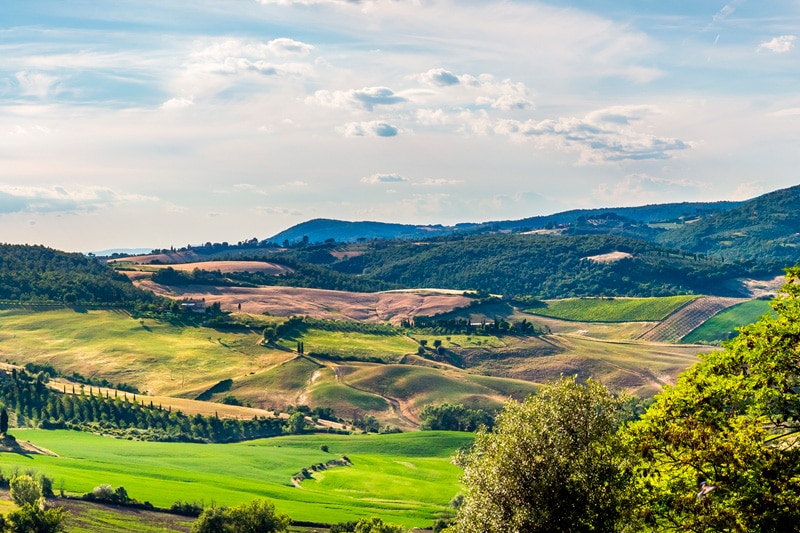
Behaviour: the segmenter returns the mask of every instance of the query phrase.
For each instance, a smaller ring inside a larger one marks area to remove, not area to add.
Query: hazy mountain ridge
[[[696,218],[726,211],[745,204],[745,202],[721,201],[719,202],[689,202],[649,205],[634,207],[619,207],[570,210],[549,215],[529,217],[517,220],[493,221],[479,223],[469,222],[460,223],[452,226],[436,225],[418,225],[364,221],[347,221],[319,218],[300,223],[272,236],[268,240],[277,244],[301,242],[307,236],[309,243],[320,243],[330,239],[340,242],[353,242],[363,239],[413,239],[465,233],[485,233],[501,231],[521,231],[541,229],[551,226],[575,223],[580,219],[613,214],[634,224],[647,224],[661,222],[670,222]]]

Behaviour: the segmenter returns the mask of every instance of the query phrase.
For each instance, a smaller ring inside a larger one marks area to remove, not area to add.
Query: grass
[[[7,360],[22,364],[26,362],[49,363],[65,375],[76,371],[87,377],[99,376],[115,383],[126,382],[152,394],[195,396],[223,379],[247,375],[281,363],[293,356],[283,351],[260,347],[261,332],[220,331],[201,327],[183,327],[151,320],[135,320],[126,314],[112,311],[90,311],[81,313],[65,309],[37,312],[16,309],[0,311],[0,349]]]
[[[768,300],[751,300],[731,307],[724,310],[711,318],[684,338],[682,342],[687,344],[702,343],[715,343],[735,337],[738,333],[735,329],[755,322],[762,316],[769,313],[774,314]]]
[[[397,335],[393,336],[368,334],[353,332],[328,331],[315,329],[308,329],[300,336],[280,340],[278,344],[289,349],[295,349],[297,340],[303,341],[305,353],[322,353],[337,357],[357,359],[377,359],[387,362],[395,361],[405,354],[416,352],[418,344],[405,336]]]
[[[631,322],[660,321],[676,310],[697,297],[693,295],[682,295],[669,297],[647,298],[591,298],[569,299],[548,302],[546,307],[527,309],[528,313],[573,321],[592,322]]]
[[[448,502],[459,489],[459,469],[449,461],[456,449],[471,442],[471,434],[444,432],[421,432],[392,435],[316,435],[285,437],[222,445],[140,442],[112,439],[79,432],[31,430],[14,432],[18,439],[27,440],[56,452],[59,456],[0,454],[0,466],[5,471],[32,469],[53,478],[55,489],[63,488],[67,493],[82,494],[103,483],[125,487],[131,497],[166,508],[176,501],[203,501],[207,504],[232,505],[258,498],[268,498],[274,502],[278,511],[286,513],[296,520],[319,521],[332,523],[372,516],[409,526],[426,526],[446,510]],[[298,489],[291,484],[290,477],[302,468],[334,458],[347,454],[354,466],[336,468],[317,474]],[[329,446],[329,453],[321,451],[322,444]]]
[[[66,521],[67,531],[74,533],[93,533],[99,531],[112,531],[122,533],[150,533],[189,532],[194,518],[180,516],[163,513],[157,513],[97,504],[72,500],[60,500],[55,504],[64,506],[70,514]]]
[[[491,408],[499,406],[505,398],[503,392],[472,380],[470,375],[460,372],[444,371],[427,367],[407,365],[362,365],[364,366],[350,366],[344,380],[348,384],[360,389],[374,392],[378,394],[400,399],[410,399],[412,404],[419,409],[430,403],[460,403]]]

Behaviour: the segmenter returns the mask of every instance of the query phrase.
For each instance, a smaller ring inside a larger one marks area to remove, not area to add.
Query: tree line
[[[47,384],[47,377],[42,372],[35,376],[22,371],[14,371],[12,375],[0,380],[0,401],[7,410],[15,414],[18,426],[29,426],[47,429],[76,429],[120,436],[128,436],[143,440],[166,441],[228,442],[275,436],[285,432],[282,420],[275,418],[232,419],[213,416],[189,415],[153,404],[144,397],[133,394],[102,394],[96,390],[80,388],[76,393],[67,392],[65,385],[62,392],[53,391]]]

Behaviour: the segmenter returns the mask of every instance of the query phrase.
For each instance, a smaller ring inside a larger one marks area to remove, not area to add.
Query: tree
[[[583,386],[573,378],[563,378],[521,403],[513,400],[507,401],[497,418],[493,431],[479,429],[472,451],[458,455],[456,460],[463,468],[464,499],[458,510],[453,530],[466,533],[613,532],[626,500],[628,468],[616,430],[623,416],[622,402],[600,384],[590,380]]]
[[[701,361],[680,376],[675,386],[664,390],[639,421],[630,427],[631,442],[643,461],[637,477],[638,490],[642,496],[639,517],[644,523],[656,527],[666,525],[677,531],[780,532],[800,531],[800,343],[800,267],[787,269],[787,282],[772,305],[778,316],[764,316],[756,323],[740,329],[740,335],[724,345],[724,350],[699,356]]]
[[[9,419],[7,410],[4,407],[0,412],[0,435],[4,436],[7,434],[9,426]]]
[[[406,530],[401,526],[389,523],[384,523],[382,519],[373,517],[368,519],[362,519],[357,522],[354,529],[354,533],[405,533]]]
[[[214,508],[206,509],[197,519],[191,529],[192,533],[275,533],[287,531],[290,521],[287,515],[276,513],[273,504],[266,500],[258,499],[230,508]]]
[[[68,512],[61,507],[49,508],[42,506],[23,505],[24,506],[8,514],[6,518],[7,521],[6,530],[12,533],[57,533],[66,531],[65,522]]]
[[[7,522],[3,530],[13,533],[57,533],[65,530],[64,522],[68,514],[65,510],[59,507],[55,508],[47,508],[40,483],[28,475],[21,475],[12,479],[10,483],[10,494],[13,501],[20,508],[6,515]]]
[[[295,412],[288,418],[285,425],[285,429],[286,433],[291,434],[297,434],[301,433],[305,430],[306,426],[306,421],[304,413],[300,412]]]
[[[282,532],[287,530],[290,523],[289,516],[282,514],[276,514],[274,504],[264,499],[257,499],[250,502],[239,505],[229,509],[228,514],[229,519],[233,526],[233,530],[237,533],[263,533]]]
[[[191,533],[225,533],[229,530],[226,527],[226,509],[217,507],[213,507],[204,510],[193,524],[191,529]]]

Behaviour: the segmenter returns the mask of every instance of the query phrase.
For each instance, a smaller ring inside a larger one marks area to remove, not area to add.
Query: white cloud
[[[194,104],[193,98],[175,97],[164,102],[161,106],[162,109],[167,110],[174,110],[181,109],[193,106]]]
[[[414,182],[413,185],[422,186],[438,186],[455,185],[463,182],[463,180],[450,179],[440,178],[427,178],[420,181]]]
[[[62,212],[89,212],[100,208],[116,206],[125,203],[149,201],[156,201],[156,198],[142,195],[121,193],[105,187],[88,187],[84,186],[67,189],[61,186],[45,187],[0,184],[0,214],[23,212],[48,213]]]
[[[371,176],[363,177],[360,181],[367,184],[394,183],[401,183],[408,182],[408,179],[398,174],[383,174],[380,173],[376,174],[372,174]]]
[[[361,89],[345,91],[336,91],[320,90],[316,91],[312,97],[307,98],[307,102],[319,104],[329,107],[338,108],[359,107],[372,112],[375,106],[390,106],[403,103],[408,100],[404,97],[399,95],[391,89],[387,87],[366,87]]]
[[[533,108],[534,104],[527,86],[523,83],[505,79],[499,82],[492,75],[484,73],[476,77],[468,74],[459,75],[443,68],[436,68],[415,76],[418,80],[425,84],[440,88],[448,102],[450,107],[474,103],[503,111],[524,110]]]
[[[672,152],[685,150],[691,147],[690,143],[674,138],[657,136],[642,131],[635,126],[649,116],[658,113],[658,109],[648,106],[619,106],[602,109],[588,114],[583,118],[563,118],[535,121],[499,120],[495,128],[495,133],[507,136],[513,140],[521,142],[528,139],[541,145],[553,145],[559,148],[577,150],[580,154],[580,163],[594,163],[630,160],[667,159],[671,157]]]
[[[444,87],[449,86],[461,84],[461,80],[459,76],[449,71],[442,68],[436,68],[419,75],[419,79],[423,82],[435,86]]]
[[[761,42],[757,48],[757,51],[767,51],[775,53],[786,53],[792,50],[797,37],[794,35],[783,35],[774,38],[769,41]]]
[[[370,121],[368,122],[352,122],[345,125],[338,130],[347,137],[360,137],[364,136],[385,137],[393,137],[398,135],[402,131],[397,127],[385,121]]]

